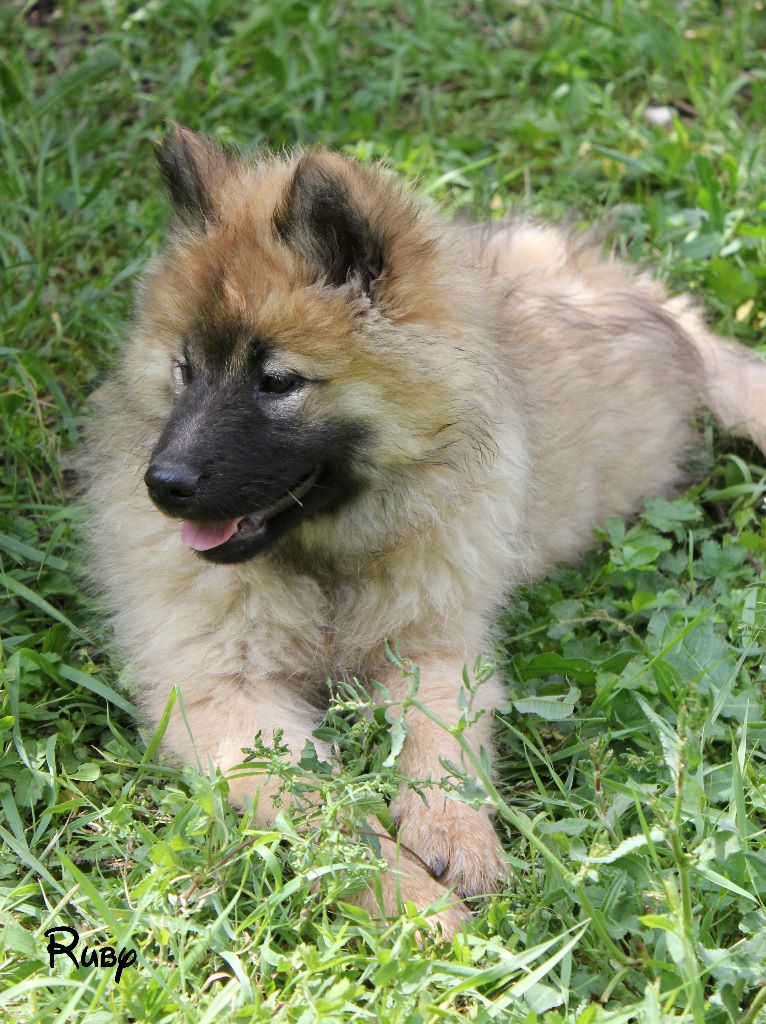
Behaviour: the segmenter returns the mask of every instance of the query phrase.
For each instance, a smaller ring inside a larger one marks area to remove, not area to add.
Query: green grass
[[[75,536],[83,515],[63,494],[57,453],[74,445],[86,394],[104,373],[129,321],[133,286],[168,216],[149,145],[170,117],[245,147],[319,141],[371,159],[381,155],[447,208],[485,217],[513,209],[607,224],[618,252],[657,265],[672,287],[700,293],[717,328],[758,348],[766,320],[766,12],[762,3],[637,0],[553,3],[286,0],[240,5],[231,0],[70,1],[0,7],[0,226],[3,491],[0,500],[0,684],[0,1016],[14,1022],[200,1021],[341,1022],[678,1022],[744,1024],[766,1021],[766,576],[765,471],[753,448],[707,432],[701,482],[677,502],[651,501],[638,524],[607,523],[588,559],[517,596],[502,617],[497,657],[509,681],[509,707],[497,725],[500,749],[496,785],[484,777],[514,872],[502,894],[477,903],[475,920],[450,946],[416,939],[423,921],[413,909],[384,929],[344,901],[375,868],[349,825],[390,796],[398,780],[389,755],[398,735],[384,715],[359,716],[359,695],[342,689],[324,725],[343,757],[340,773],[307,757],[297,769],[267,749],[252,756],[277,764],[291,792],[318,785],[325,796],[317,834],[307,839],[294,812],[265,832],[227,806],[224,782],[164,764],[135,723],[97,614],[80,595]],[[113,971],[46,963],[44,929],[75,924],[89,945],[132,946],[139,958],[116,985]],[[644,115],[647,105],[676,105],[669,128],[654,127]]]

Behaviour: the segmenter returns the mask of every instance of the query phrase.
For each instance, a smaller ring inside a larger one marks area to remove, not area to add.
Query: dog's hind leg
[[[685,296],[678,296],[668,300],[664,305],[691,341],[701,357],[704,371],[704,393],[701,397],[724,428],[736,436],[749,437],[766,455],[766,361],[741,344],[714,335],[708,331],[701,317]]]

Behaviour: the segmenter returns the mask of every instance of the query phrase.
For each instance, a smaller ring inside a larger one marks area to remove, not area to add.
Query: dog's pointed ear
[[[316,154],[308,153],[301,157],[274,217],[274,226],[278,236],[312,264],[320,276],[333,286],[340,286],[355,278],[367,294],[372,294],[374,284],[384,270],[384,244],[379,232],[355,201],[341,173]]]
[[[218,216],[216,194],[221,181],[238,157],[236,150],[224,148],[209,138],[171,122],[168,132],[156,148],[156,155],[176,214],[183,223],[193,227],[204,227]]]

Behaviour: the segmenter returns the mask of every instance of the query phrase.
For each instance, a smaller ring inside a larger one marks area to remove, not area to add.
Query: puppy
[[[509,590],[582,553],[607,515],[632,516],[644,495],[670,494],[683,480],[682,466],[695,443],[693,416],[705,402],[727,430],[748,435],[766,452],[766,364],[739,345],[712,336],[687,298],[670,298],[659,283],[599,254],[592,244],[553,226],[506,220],[485,229],[447,225],[383,171],[325,150],[249,160],[176,126],[157,152],[175,214],[166,245],[151,261],[139,292],[135,324],[114,377],[97,392],[88,445],[91,561],[146,717],[157,724],[175,687],[179,696],[165,733],[165,749],[190,762],[230,773],[260,730],[267,739],[278,728],[297,757],[322,717],[317,703],[328,678],[377,679],[399,700],[407,691],[401,674],[386,657],[387,640],[420,667],[419,701],[448,724],[457,723],[463,666],[491,648],[492,621]],[[492,891],[506,869],[488,811],[445,798],[442,788],[425,786],[425,798],[406,787],[391,805],[399,840],[380,844],[392,868],[383,878],[383,914],[395,912],[398,893],[425,908],[452,888],[462,896]],[[410,708],[399,768],[412,778],[438,784],[446,761],[461,763],[458,741],[423,714]],[[257,820],[265,825],[275,814],[276,780],[240,773],[230,776],[231,799],[257,798]],[[499,679],[477,689],[473,711],[484,711],[466,735],[474,750],[491,748],[491,713],[503,696]],[[446,933],[458,926],[464,910],[458,900],[440,915]],[[376,910],[371,891],[360,902]]]

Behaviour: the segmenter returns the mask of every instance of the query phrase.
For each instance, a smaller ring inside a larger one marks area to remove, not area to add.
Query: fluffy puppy
[[[177,126],[158,150],[175,215],[165,247],[151,262],[139,292],[136,319],[116,374],[97,392],[88,448],[93,577],[103,589],[141,706],[156,724],[175,686],[180,696],[165,734],[165,749],[190,762],[231,772],[259,730],[268,738],[276,728],[297,755],[322,717],[317,704],[327,678],[378,679],[399,699],[405,684],[384,653],[387,640],[420,667],[420,701],[448,723],[456,723],[463,666],[490,649],[492,620],[509,590],[588,548],[594,527],[610,515],[631,516],[644,495],[668,494],[682,481],[682,466],[695,441],[691,420],[705,401],[727,429],[748,434],[766,451],[766,365],[741,346],[711,336],[690,303],[556,227],[512,220],[484,229],[447,225],[383,171],[324,150],[249,160]],[[391,807],[402,846],[381,844],[394,870],[383,879],[384,914],[395,910],[397,892],[425,907],[452,887],[466,895],[489,892],[506,871],[490,816],[426,787],[426,799],[405,788]],[[462,754],[453,737],[412,710],[399,768],[410,777],[437,782]],[[274,815],[274,780],[232,774],[231,799],[257,795],[257,818],[265,824]],[[495,679],[478,689],[476,710],[490,711],[501,701],[502,683]],[[489,712],[467,734],[472,747],[491,749]],[[440,916],[447,932],[461,921],[460,904]]]

